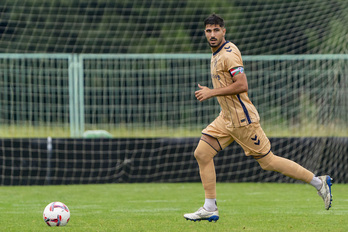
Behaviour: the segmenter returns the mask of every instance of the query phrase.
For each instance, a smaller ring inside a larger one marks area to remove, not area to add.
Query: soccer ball
[[[52,202],[46,206],[43,212],[43,218],[45,222],[48,226],[64,226],[69,222],[70,216],[70,211],[66,205],[60,202]]]

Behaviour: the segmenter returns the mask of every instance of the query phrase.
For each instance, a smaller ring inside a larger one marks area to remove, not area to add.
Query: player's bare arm
[[[201,89],[194,92],[197,99],[201,102],[213,97],[219,96],[223,96],[236,95],[248,91],[248,84],[247,79],[245,73],[239,73],[233,77],[233,83],[227,86],[220,88],[211,89],[205,86],[201,86],[199,83],[198,86]]]

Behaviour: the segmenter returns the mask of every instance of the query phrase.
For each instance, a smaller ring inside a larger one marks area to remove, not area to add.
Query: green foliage
[[[206,221],[196,222],[186,221],[183,217],[184,213],[192,212],[201,207],[204,201],[204,193],[200,183],[179,183],[175,184],[116,184],[94,185],[42,186],[18,187],[0,187],[0,208],[2,212],[1,221],[1,231],[59,231],[131,231],[174,232],[181,231],[185,232],[200,231],[268,231],[347,231],[348,227],[346,222],[348,202],[346,200],[347,185],[338,184],[333,186],[334,199],[332,208],[328,211],[324,209],[324,204],[312,186],[300,184],[277,184],[245,183],[241,184],[223,183],[218,183],[217,188],[220,219],[217,223],[210,223]],[[46,205],[53,201],[60,201],[66,203],[71,212],[71,219],[67,226],[58,228],[49,228],[42,219],[42,212]]]
[[[98,53],[200,53],[208,51],[203,32],[204,27],[203,22],[206,17],[212,13],[216,13],[222,16],[226,22],[227,33],[226,38],[236,43],[244,55],[273,54],[332,53],[346,53],[347,13],[348,6],[347,1],[339,0],[332,1],[296,0],[279,1],[275,0],[259,1],[211,1],[183,0],[167,1],[157,0],[147,1],[137,0],[133,1],[89,0],[53,0],[49,1],[37,0],[29,0],[19,1],[5,0],[0,3],[0,12],[2,21],[0,27],[0,43],[5,44],[0,47],[0,52],[29,52]]]

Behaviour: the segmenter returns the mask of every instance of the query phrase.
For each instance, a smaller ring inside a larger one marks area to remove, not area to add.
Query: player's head
[[[224,20],[219,16],[215,14],[212,14],[204,20],[205,28],[205,35],[207,39],[209,44],[213,49],[218,48],[219,48],[223,41],[224,43],[225,41],[225,36],[226,30],[224,24]]]

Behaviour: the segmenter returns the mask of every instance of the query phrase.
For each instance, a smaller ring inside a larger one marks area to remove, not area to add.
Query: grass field
[[[201,183],[186,183],[164,184],[114,184],[92,185],[46,186],[34,186],[0,187],[0,216],[1,231],[84,231],[167,231],[183,232],[206,231],[343,231],[348,231],[348,185],[338,184],[333,184],[333,195],[334,199],[332,208],[328,211],[324,209],[324,204],[313,187],[303,184],[247,183],[218,183],[217,188],[220,219],[217,223],[204,221],[198,222],[186,221],[183,217],[184,213],[196,211],[202,205],[204,198]],[[53,201],[61,201],[69,206],[71,213],[71,219],[66,227],[47,227],[42,218],[42,212],[46,205]]]

